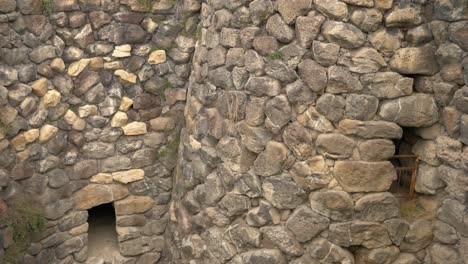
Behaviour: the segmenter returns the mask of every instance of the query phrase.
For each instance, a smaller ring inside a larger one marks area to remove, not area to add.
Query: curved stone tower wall
[[[461,264],[468,259],[467,189],[468,145],[468,4],[466,0],[204,0],[0,0],[0,209],[16,195],[27,193],[45,203],[48,230],[36,237],[24,257],[24,263],[87,263],[87,209],[105,203],[115,204],[120,254],[117,263],[228,263],[232,264],[285,263],[422,263]],[[421,203],[437,213],[426,219],[404,219],[399,202],[388,190],[397,173],[388,159],[395,153],[416,153],[421,160],[416,188]],[[11,244],[11,229],[0,225],[0,259]],[[394,144],[404,135],[398,147]]]
[[[0,0],[0,178],[1,208],[15,196],[25,194],[44,203],[47,222],[46,231],[35,238],[24,258],[24,264],[83,263],[87,260],[88,216],[87,209],[106,203],[114,203],[120,252],[124,256],[113,263],[154,263],[165,258],[162,252],[165,247],[164,233],[169,219],[168,211],[173,181],[171,176],[177,157],[180,130],[183,126],[187,84],[191,68],[191,55],[194,49],[200,4],[193,1],[83,0]],[[8,227],[0,226],[0,264],[12,242],[11,231]]]
[[[173,263],[295,263],[466,263],[468,248],[467,202],[468,148],[468,61],[467,57],[468,2],[444,0],[427,1],[357,0],[263,0],[247,1],[211,0],[203,3],[201,9],[201,37],[195,49],[185,114],[186,127],[183,131],[180,165],[177,170],[171,217],[177,227],[174,251],[179,250],[179,259]],[[421,160],[416,188],[421,203],[437,212],[432,218],[407,220],[401,216],[400,203],[388,190],[397,173],[388,159],[396,152],[418,154]],[[405,141],[396,149],[394,141],[402,137],[405,130]]]

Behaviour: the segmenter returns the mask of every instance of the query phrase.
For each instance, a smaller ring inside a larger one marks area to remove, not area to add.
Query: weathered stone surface
[[[455,229],[451,226],[441,221],[435,221],[433,225],[433,230],[434,240],[446,244],[455,244],[459,240]]]
[[[395,197],[389,193],[376,193],[374,194],[368,194],[357,200],[355,206],[356,216],[359,220],[381,222],[388,219],[400,216],[399,210],[400,212],[399,204]]]
[[[410,224],[410,227],[400,247],[402,251],[407,252],[416,252],[424,248],[430,244],[433,236],[432,231],[432,226],[430,222],[425,220],[417,220]]]
[[[360,92],[363,88],[358,78],[354,77],[346,68],[339,66],[333,66],[328,69],[328,80],[329,78],[328,84],[326,88],[326,92],[334,94],[337,94],[351,92]]]
[[[282,18],[279,14],[278,14],[271,16],[268,20],[266,26],[266,31],[267,29],[268,33],[275,37],[278,41],[283,43],[287,43],[291,42],[294,38],[295,34],[293,29],[287,25],[287,24]]]
[[[393,55],[395,51],[396,51],[400,48],[403,37],[403,33],[399,29],[393,28],[383,28],[376,31],[369,35],[369,40],[372,45],[373,46],[385,55],[389,56]]]
[[[318,41],[313,41],[312,48],[312,49],[314,56],[315,61],[324,66],[330,66],[334,65],[337,61],[339,53],[340,47],[337,45],[333,43],[326,43]]]
[[[431,75],[435,74],[438,70],[438,65],[435,59],[434,50],[429,46],[422,47],[403,48],[396,51],[394,56],[391,59],[389,64],[391,69],[396,71],[402,74],[412,74]]]
[[[389,247],[373,249],[367,249],[363,248],[356,251],[356,259],[357,263],[394,263],[393,261],[398,257],[400,252],[398,248],[394,246],[389,246]]]
[[[293,234],[284,227],[278,226],[273,227],[264,227],[260,229],[264,237],[265,237],[278,247],[284,252],[289,255],[298,256],[302,255],[303,251],[301,246],[299,242],[294,238]]]
[[[145,123],[141,122],[132,122],[122,127],[123,131],[125,135],[139,135],[146,134],[147,132],[147,127]]]
[[[466,1],[444,0],[437,0],[435,1],[434,2],[434,9],[436,17],[442,20],[449,21],[453,21],[465,19],[468,19]]]
[[[326,39],[330,42],[335,43],[344,48],[351,49],[357,48],[363,45],[365,41],[365,35],[357,28],[351,24],[345,23],[344,22],[326,21],[323,25],[323,34]]]
[[[9,67],[5,65],[0,65],[0,85],[4,86],[8,86],[17,82],[18,80],[18,73],[16,69]]]
[[[317,238],[312,241],[307,247],[307,253],[310,254],[313,259],[312,261],[318,260],[317,264],[318,263],[354,263],[354,256],[348,251],[332,243],[326,239],[322,238]],[[301,264],[311,263],[309,260],[308,262],[300,263]],[[313,261],[312,264],[316,264]]]
[[[323,90],[327,85],[327,76],[326,69],[314,61],[312,60],[305,60],[298,65],[298,70],[299,74],[303,80],[312,91],[317,92],[323,91]]]
[[[324,156],[314,156],[302,162],[296,162],[291,169],[292,176],[295,182],[299,185],[306,190],[314,190],[322,188],[328,185],[332,179],[331,173],[328,171],[328,167],[325,162]]]
[[[8,13],[14,11],[16,7],[16,2],[13,0],[2,0],[0,3],[0,12],[3,13]]]
[[[467,21],[465,20],[466,21],[461,21],[449,24],[449,35],[451,40],[465,50],[465,51],[468,50],[468,42],[466,39],[467,33],[468,35],[468,30],[466,29],[467,25]]]
[[[374,162],[352,161],[337,161],[335,164],[335,178],[345,191],[350,192],[369,192],[384,191],[388,190],[393,180],[396,180],[396,172],[393,166],[390,162]]]
[[[409,223],[403,219],[397,218],[393,218],[395,219],[390,219],[385,221],[384,223],[387,229],[390,238],[394,244],[399,246],[403,240],[406,235],[406,234],[409,229]]]
[[[142,180],[144,177],[144,171],[141,169],[130,169],[132,170],[125,171],[121,171],[112,173],[112,177],[114,180],[125,184],[140,180]]]
[[[329,240],[333,243],[341,246],[348,247],[354,245],[361,245],[366,248],[370,249],[383,247],[386,246],[390,246],[392,242],[389,237],[386,229],[384,225],[373,222],[355,221],[351,221],[353,222],[348,222],[332,224],[330,226]]]
[[[300,46],[304,48],[309,48],[312,43],[314,39],[316,39],[320,31],[320,27],[325,20],[325,17],[321,16],[300,16],[296,19],[295,26],[295,31],[296,37]]]
[[[319,132],[329,132],[333,131],[334,128],[332,123],[319,113],[315,108],[316,107],[311,106],[302,114],[297,117],[297,121],[304,126],[310,128]]]
[[[316,148],[319,154],[323,154],[326,157],[337,159],[347,158],[351,156],[353,152],[355,146],[355,142],[351,138],[344,136],[340,134],[320,134],[316,141]]]
[[[283,141],[297,158],[301,160],[304,160],[311,156],[314,152],[313,145],[312,147],[312,142],[314,138],[314,134],[309,130],[304,127],[298,122],[294,122],[286,127],[283,133]]]
[[[314,1],[316,9],[319,11],[324,14],[324,15],[333,19],[340,20],[341,20],[345,19],[348,15],[348,8],[346,4],[340,1],[334,0],[315,0],[317,1]]]
[[[345,100],[342,96],[325,93],[317,99],[316,106],[318,112],[323,115],[328,119],[332,121],[338,121],[342,119],[344,114],[344,109],[346,104]]]
[[[358,145],[358,147],[361,159],[367,161],[382,161],[387,160],[394,155],[395,151],[395,145],[392,141],[385,139],[375,139],[369,140],[363,142]]]
[[[416,180],[415,190],[418,192],[428,194],[435,194],[437,189],[444,187],[445,183],[441,180],[436,167],[430,166],[424,163],[419,166],[418,170],[418,174]]]
[[[464,87],[456,91],[453,98],[453,103],[456,109],[466,114],[468,114],[468,86],[464,86]]]
[[[74,194],[73,198],[76,209],[81,210],[86,210],[101,204],[113,202],[116,200],[122,199],[128,195],[128,191],[125,187],[116,184],[110,185],[90,184],[85,187]]]
[[[259,153],[264,150],[266,145],[270,140],[272,136],[270,132],[260,127],[252,127],[248,125],[244,122],[241,122],[236,125],[236,128],[240,135],[242,139],[243,144],[252,152]]]
[[[249,90],[253,95],[258,96],[275,96],[279,94],[281,89],[281,85],[280,82],[275,79],[268,77],[251,77],[247,82],[245,85],[245,89]]]
[[[387,27],[408,27],[415,26],[419,25],[422,22],[422,18],[420,14],[420,10],[416,8],[411,6],[406,6],[408,7],[400,8],[396,8],[393,10],[386,16],[385,23]]]
[[[386,66],[386,63],[384,59],[377,50],[370,48],[365,47],[359,49],[348,52],[342,55],[338,60],[338,64],[347,66],[350,71],[363,74],[364,73],[371,73],[379,71],[380,68]]]
[[[383,138],[396,139],[401,138],[403,132],[401,127],[396,124],[391,122],[381,121],[360,121],[345,119],[339,122],[339,130],[348,135],[354,135],[365,138]]]
[[[251,250],[243,253],[233,258],[230,263],[235,264],[254,264],[259,263],[280,264],[285,263],[285,258],[280,250],[274,249],[258,249],[256,250]]]
[[[375,74],[368,74],[361,76],[361,81],[365,87],[369,90],[371,94],[381,99],[390,99],[410,95],[413,90],[413,79],[411,78],[404,77],[397,73],[393,72],[379,72]]]
[[[265,150],[260,153],[254,163],[254,169],[256,174],[262,176],[269,176],[273,175],[278,174],[282,171],[284,163],[287,158],[288,150],[286,146],[279,142],[271,141],[266,144]]]
[[[420,127],[429,126],[438,121],[439,117],[437,106],[432,96],[418,93],[408,96],[386,101],[383,102],[380,107],[379,114],[384,120],[395,122],[402,126],[415,127]]]
[[[112,24],[104,27],[99,31],[99,35],[101,39],[110,41],[117,45],[128,44],[133,44],[142,42],[146,37],[146,33],[139,25],[121,23],[119,24]]]
[[[276,134],[281,130],[283,126],[287,124],[290,119],[291,112],[291,108],[287,99],[285,95],[280,95],[271,99],[266,103],[265,108],[265,113],[266,117],[265,124],[266,128]]]
[[[357,26],[362,30],[365,32],[372,32],[378,29],[382,22],[382,14],[379,10],[375,9],[355,9],[351,15],[351,22]]]
[[[349,94],[346,100],[345,115],[346,118],[358,120],[371,120],[375,115],[378,109],[379,101],[376,97],[369,95]]]
[[[318,235],[319,233],[327,228],[329,224],[329,219],[321,215],[316,213],[306,206],[301,206],[296,209],[289,218],[286,223],[286,227],[295,235],[296,239],[300,242],[305,242],[310,240]]]
[[[128,215],[146,212],[147,211],[153,206],[154,202],[154,201],[151,197],[147,196],[129,196],[125,198],[125,199],[117,201],[114,203],[115,211],[117,215]]]
[[[292,209],[303,203],[305,200],[305,192],[294,182],[286,175],[278,176],[266,178],[262,186],[264,196],[271,204],[280,209]]]
[[[231,217],[236,215],[240,215],[247,211],[250,206],[249,198],[247,196],[235,194],[233,193],[227,193],[221,200],[218,204],[219,207],[225,212],[227,216]]]
[[[166,52],[163,50],[158,50],[151,52],[148,59],[148,63],[151,64],[160,64],[166,62],[167,58],[166,57]]]
[[[310,198],[310,202],[312,210],[333,220],[339,221],[343,221],[350,220],[353,215],[353,202],[350,195],[345,192],[341,191],[325,191],[321,192],[315,192],[311,193]]]
[[[309,11],[312,6],[312,0],[296,0],[290,1],[286,0],[282,0],[278,2],[278,10],[284,20],[287,24],[292,24],[296,18],[297,17],[305,14]]]

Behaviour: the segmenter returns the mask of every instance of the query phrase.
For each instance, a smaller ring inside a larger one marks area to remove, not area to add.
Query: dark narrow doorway
[[[110,261],[114,259],[119,254],[118,241],[116,229],[116,220],[115,211],[112,202],[94,207],[88,210],[88,222],[89,226],[88,233],[88,258],[95,257]]]
[[[412,193],[410,196],[410,189],[412,178],[416,176],[415,173],[418,161],[417,160],[417,156],[413,153],[412,149],[414,145],[420,138],[415,134],[413,132],[412,128],[402,127],[403,131],[402,139],[394,140],[395,148],[395,156],[390,160],[397,169],[397,180],[393,182],[392,186],[390,190],[396,197],[405,200],[409,198],[413,199],[412,198]]]

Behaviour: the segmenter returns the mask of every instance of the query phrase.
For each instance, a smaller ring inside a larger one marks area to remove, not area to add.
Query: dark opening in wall
[[[418,140],[418,136],[413,133],[411,128],[402,127],[403,129],[403,134],[402,139],[394,140],[395,148],[395,156],[391,160],[397,171],[397,179],[393,183],[390,190],[397,198],[401,198],[403,200],[412,199],[411,194],[411,182],[413,177],[416,177],[417,168],[418,164],[417,157],[412,151],[413,146]]]
[[[116,229],[116,217],[114,208],[112,202],[94,207],[88,210],[88,222],[89,226],[88,233],[88,259],[92,257],[102,258],[107,261],[112,261],[115,257],[120,255],[119,251],[117,234]]]

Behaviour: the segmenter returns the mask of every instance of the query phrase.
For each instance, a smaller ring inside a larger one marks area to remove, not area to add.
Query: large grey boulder
[[[427,94],[418,93],[406,97],[385,101],[380,105],[379,115],[383,120],[395,122],[401,126],[414,127],[423,127],[432,125],[439,120],[438,108],[433,97]]]

